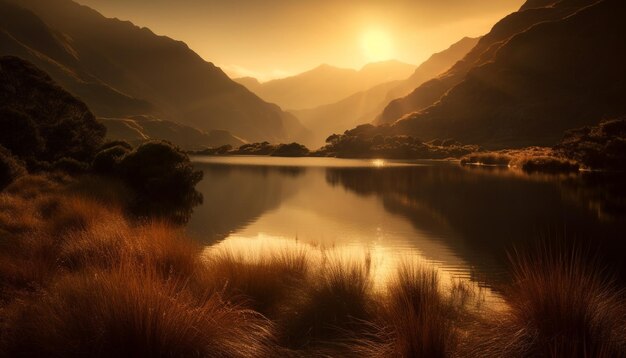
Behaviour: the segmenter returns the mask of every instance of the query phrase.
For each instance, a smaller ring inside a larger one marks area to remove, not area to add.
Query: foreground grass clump
[[[437,273],[431,269],[421,267],[405,262],[399,269],[397,275],[392,279],[388,289],[387,300],[383,316],[389,326],[388,338],[391,343],[387,348],[386,356],[411,357],[445,357],[454,353],[459,337],[456,321],[460,320],[459,311],[464,307],[445,295],[442,290]]]
[[[9,356],[39,356],[140,357],[173,356],[179,357],[202,356],[231,357],[270,356],[268,349],[271,324],[257,313],[227,304],[219,295],[195,296],[188,291],[183,280],[165,280],[151,267],[142,267],[131,263],[121,265],[112,270],[104,271],[87,271],[63,276],[46,290],[45,295],[26,302],[23,306],[15,308],[10,323],[10,328],[5,332],[3,352]]]
[[[606,275],[597,263],[590,263],[581,250],[543,248],[534,252],[518,254],[512,258],[514,278],[514,283],[506,290],[505,297],[508,307],[507,311],[491,320],[479,330],[480,334],[476,338],[474,354],[487,357],[516,356],[559,357],[620,357],[626,355],[626,307],[624,303],[625,296]]]
[[[626,320],[623,296],[594,265],[588,266],[580,252],[550,251],[538,256],[520,256],[514,260],[514,282],[504,289],[504,311],[483,309],[476,289],[463,282],[445,283],[433,268],[406,261],[384,282],[375,282],[376,268],[370,255],[291,243],[260,249],[248,242],[228,242],[209,248],[202,248],[187,238],[180,228],[159,220],[132,221],[124,213],[122,187],[113,186],[98,190],[104,183],[90,177],[71,179],[61,176],[23,176],[0,194],[0,356],[69,357],[91,356],[252,357],[299,356],[361,357],[546,356],[623,356],[626,352]]]

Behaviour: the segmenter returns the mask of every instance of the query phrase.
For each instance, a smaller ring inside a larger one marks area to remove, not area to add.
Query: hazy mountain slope
[[[395,61],[386,61],[366,65],[361,70],[345,69],[326,65],[322,65],[314,69],[295,76],[265,82],[250,89],[265,100],[276,103],[286,110],[296,110],[312,108],[339,101],[357,92],[363,91],[379,84],[391,81],[405,79],[415,70],[415,66]]]
[[[255,92],[257,88],[261,86],[261,84],[259,80],[253,77],[240,77],[238,78],[233,78],[233,82],[234,81],[244,86],[248,89],[253,92]]]
[[[425,81],[434,77],[447,70],[471,50],[477,42],[477,38],[464,38],[447,49],[433,55],[418,67],[410,77],[401,81],[393,81],[380,84],[367,90],[356,93],[338,102],[310,109],[292,111],[305,126],[311,129],[313,133],[306,144],[314,148],[323,145],[327,137],[333,133],[342,133],[346,130],[360,124],[372,122],[391,100],[407,94]]]
[[[513,37],[497,51],[490,62],[474,68],[435,105],[406,117],[395,124],[391,129],[394,133],[414,134],[425,140],[450,137],[468,143],[476,143],[493,148],[535,145],[553,145],[561,138],[565,130],[596,123],[602,119],[616,117],[626,113],[626,65],[626,35],[623,16],[626,10],[626,4],[621,0],[604,0],[586,8],[583,1],[567,1],[554,7],[579,5],[580,11],[564,19],[540,23]]]
[[[494,55],[503,44],[513,36],[541,22],[561,19],[574,13],[582,6],[593,3],[598,0],[567,0],[559,2],[556,6],[536,7],[543,5],[550,5],[557,1],[538,1],[534,0],[526,3],[520,10],[505,17],[494,26],[489,33],[482,37],[476,46],[461,60],[448,71],[437,78],[428,81],[418,87],[406,97],[392,101],[385,109],[376,123],[392,123],[406,114],[424,109],[434,104],[447,92],[462,81],[471,69],[491,61]]]
[[[137,144],[150,139],[161,139],[169,141],[178,146],[186,150],[197,150],[209,147],[216,147],[224,145],[231,145],[236,148],[246,143],[242,140],[233,136],[229,132],[216,130],[205,132],[172,121],[162,120],[144,116],[134,116],[129,118],[100,118],[99,120],[107,129],[107,139],[112,140],[124,140],[133,144]]]
[[[119,92],[92,76],[82,69],[76,53],[72,48],[68,38],[50,28],[34,14],[30,11],[0,0],[0,54],[18,56],[27,60],[48,73],[60,84],[71,92],[78,95],[89,104],[91,109],[102,115],[118,115],[124,113],[142,113],[152,111],[151,105],[145,101],[134,98]]]
[[[69,56],[55,48],[54,55],[43,37],[35,37],[18,55],[30,52],[30,57],[39,57],[38,52],[52,59],[60,69],[55,71],[49,69],[52,76],[62,78],[57,72],[63,71],[69,76],[79,77],[79,83],[86,77],[97,79],[96,83],[110,88],[128,98],[138,98],[153,104],[156,108],[151,111],[129,111],[125,114],[153,114],[205,130],[225,129],[251,140],[283,141],[289,139],[284,124],[285,118],[293,123],[293,118],[275,105],[267,103],[240,85],[230,80],[220,69],[205,61],[181,42],[162,36],[157,36],[148,29],[138,27],[129,22],[106,18],[95,11],[68,0],[7,0],[32,11],[54,32],[50,35]],[[106,97],[80,87],[73,87],[72,91],[84,99],[100,114],[100,109],[112,107]],[[13,31],[5,31],[9,37],[13,37]],[[20,24],[29,30],[28,25]]]
[[[466,56],[477,44],[480,38],[475,38],[465,37],[448,48],[440,52],[433,54],[428,60],[421,64],[409,78],[400,82],[394,89],[390,91],[387,97],[389,101],[405,96],[411,92],[416,88],[425,82],[439,75],[448,70],[455,64]]]

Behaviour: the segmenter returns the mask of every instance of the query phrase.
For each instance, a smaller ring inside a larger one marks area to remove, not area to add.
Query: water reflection
[[[326,247],[339,246],[358,248],[384,254],[379,256],[413,255],[436,264],[448,272],[493,284],[500,280],[506,269],[506,250],[538,238],[566,236],[569,240],[590,240],[605,248],[608,253],[622,252],[626,226],[623,215],[624,193],[618,179],[612,181],[589,176],[561,177],[521,174],[506,170],[480,170],[463,168],[453,163],[386,163],[382,166],[362,161],[310,160],[257,162],[252,158],[230,162],[222,157],[218,162],[197,164],[205,173],[205,178],[198,188],[204,195],[204,204],[195,210],[189,225],[189,232],[209,243],[224,238],[243,238],[260,241],[272,238],[295,240]],[[624,268],[621,258],[616,255],[612,261]]]

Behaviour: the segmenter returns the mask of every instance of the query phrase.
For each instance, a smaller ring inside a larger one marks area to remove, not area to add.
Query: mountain
[[[557,143],[566,130],[597,123],[602,119],[617,117],[626,113],[626,103],[623,96],[626,91],[626,33],[623,29],[623,15],[626,10],[626,3],[619,0],[602,0],[590,5],[593,1],[562,1],[549,9],[578,7],[578,12],[558,20],[542,22],[512,37],[495,53],[490,62],[474,68],[436,104],[397,122],[395,130],[402,133],[413,133],[425,139],[451,137],[466,143],[475,143],[494,148],[540,145],[550,146]]]
[[[482,37],[475,47],[460,61],[447,71],[436,78],[424,83],[407,96],[389,103],[377,120],[377,124],[392,123],[409,113],[424,109],[434,104],[445,94],[464,79],[468,72],[474,68],[488,63],[493,60],[494,55],[514,36],[542,22],[555,21],[566,17],[578,11],[581,7],[594,2],[590,0],[530,0],[523,5],[520,10],[505,17],[496,24],[489,33]],[[552,6],[557,2],[559,6]]]
[[[103,124],[107,129],[107,139],[112,140],[124,140],[134,145],[153,139],[159,139],[166,140],[186,150],[198,150],[210,147],[217,147],[225,145],[230,145],[236,148],[246,143],[245,141],[230,134],[229,132],[221,130],[213,130],[206,132],[187,126],[172,121],[157,119],[145,116],[134,116],[127,118],[100,118],[99,122]]]
[[[232,80],[244,86],[248,89],[253,92],[261,86],[261,84],[259,80],[253,77],[242,77],[238,78],[235,78]]]
[[[596,124],[602,119],[618,117],[626,113],[626,102],[622,99],[626,90],[626,33],[623,29],[623,15],[626,9],[626,3],[619,0],[567,0],[537,8],[539,2],[535,1],[499,22],[465,58],[444,75],[421,86],[404,100],[416,94],[418,99],[437,98],[435,103],[402,118],[391,125],[382,126],[367,135],[399,134],[416,136],[422,140],[451,138],[466,143],[478,144],[493,149],[538,145],[551,146],[557,143],[568,129]]]
[[[305,144],[313,148],[322,146],[330,133],[343,133],[345,130],[364,123],[368,123],[375,119],[391,100],[408,94],[412,90],[427,80],[431,79],[447,70],[470,51],[476,44],[479,39],[466,37],[451,46],[447,49],[433,55],[426,61],[416,68],[413,74],[408,79],[386,82],[375,86],[367,90],[356,93],[335,103],[325,105],[310,109],[291,111],[307,128],[311,128],[312,135]]]
[[[333,103],[343,99],[353,94],[367,89],[379,84],[395,80],[406,79],[415,70],[415,66],[392,60],[376,63],[367,64],[360,70],[338,68],[328,65],[322,65],[314,69],[295,76],[265,82],[258,85],[252,83],[252,87],[247,87],[265,100],[275,103],[288,110],[297,110],[317,107],[323,105]],[[248,79],[245,83],[251,84]]]
[[[182,42],[156,35],[148,29],[138,27],[129,22],[106,18],[94,10],[69,0],[0,0],[0,54],[9,54],[21,57],[41,68],[72,93],[83,99],[98,116],[122,118],[131,115],[150,115],[171,120],[203,130],[224,129],[250,140],[286,141],[291,136],[286,127],[298,127],[296,119],[275,105],[263,101],[244,87],[232,81],[217,66],[205,61]]]

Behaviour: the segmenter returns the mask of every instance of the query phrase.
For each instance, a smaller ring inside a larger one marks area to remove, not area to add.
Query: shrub
[[[23,159],[31,158],[42,152],[44,143],[34,122],[28,115],[3,106],[0,110],[0,144],[6,148],[16,156]]]
[[[301,157],[309,155],[309,149],[303,145],[298,143],[292,143],[290,144],[281,144],[277,146],[277,147],[271,155],[278,157]]]
[[[9,107],[14,111],[23,114],[17,123],[19,127],[19,132],[8,132],[17,137],[24,136],[34,143],[38,141],[33,135],[37,132],[43,141],[43,150],[37,154],[35,159],[47,162],[54,162],[65,157],[74,159],[83,162],[90,162],[103,141],[106,133],[105,127],[97,121],[95,117],[84,103],[57,85],[48,75],[31,64],[19,58],[10,56],[0,57],[0,76],[7,85],[0,88],[0,107]],[[22,120],[25,118],[31,118],[36,131]],[[1,129],[0,133],[8,133]]]
[[[604,121],[594,127],[586,127],[573,130],[567,132],[564,138],[554,149],[566,157],[582,163],[585,167],[593,169],[600,169],[617,170],[622,171],[626,170],[626,117],[617,119]]]
[[[91,165],[93,172],[97,174],[111,176],[119,176],[120,174],[119,165],[124,156],[128,154],[132,150],[123,145],[115,145],[113,146],[105,146],[101,151],[97,153]]]
[[[202,199],[202,195],[195,190],[195,185],[202,179],[203,173],[199,171],[195,171],[187,155],[178,148],[166,142],[154,141],[145,143],[123,157],[119,164],[119,168],[122,178],[136,193],[135,209],[139,214],[168,216],[177,221],[185,221],[190,214],[192,207],[200,203]]]
[[[567,159],[547,156],[539,156],[537,157],[531,157],[520,160],[517,164],[523,171],[532,173],[533,172],[562,173],[577,172],[579,169],[579,164]]]

